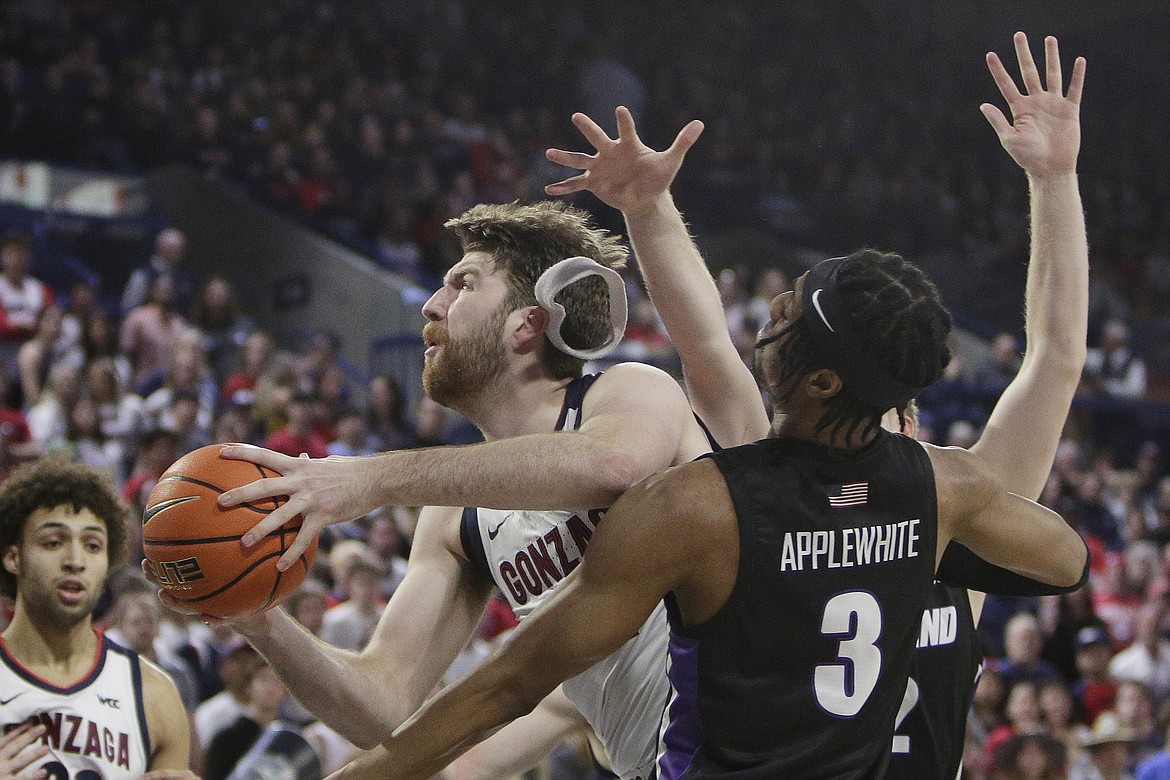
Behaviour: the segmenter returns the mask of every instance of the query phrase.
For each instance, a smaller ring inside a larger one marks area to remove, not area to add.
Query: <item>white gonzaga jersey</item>
[[[0,640],[0,729],[7,733],[24,722],[40,723],[47,728],[42,740],[50,749],[38,766],[47,770],[50,780],[129,780],[139,777],[148,770],[150,746],[143,700],[140,662],[137,654],[110,641],[99,633],[99,650],[91,670],[72,686],[58,687],[34,675],[13,658]]]
[[[615,773],[625,780],[646,780],[653,776],[659,727],[671,691],[666,674],[668,633],[665,609],[661,603],[636,636],[614,653],[563,684],[565,692],[593,728],[605,748]],[[521,620],[553,591],[559,582],[579,564],[593,533],[603,516],[605,510],[555,511],[498,510],[470,507],[464,509],[461,527],[462,544],[469,559],[492,577]],[[556,431],[570,430],[579,426],[579,411],[585,392],[597,377],[591,374],[574,381],[569,387]]]

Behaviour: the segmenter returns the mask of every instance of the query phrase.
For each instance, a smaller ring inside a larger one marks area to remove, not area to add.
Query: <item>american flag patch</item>
[[[864,481],[835,486],[827,486],[830,507],[837,508],[860,506],[866,505],[868,498],[868,481]]]

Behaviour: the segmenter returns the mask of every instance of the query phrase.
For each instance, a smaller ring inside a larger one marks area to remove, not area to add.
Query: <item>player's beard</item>
[[[424,389],[430,398],[445,407],[458,409],[479,394],[489,389],[497,378],[504,373],[506,365],[506,349],[501,340],[501,334],[508,312],[503,307],[481,328],[476,330],[474,335],[456,340],[436,323],[428,323],[423,333],[441,347],[439,353],[425,362],[422,377]]]
[[[20,597],[24,601],[30,616],[35,616],[36,622],[49,625],[55,629],[64,631],[73,628],[91,616],[101,594],[100,589],[88,588],[84,599],[76,605],[68,605],[61,602],[57,593],[56,585],[51,582],[39,582],[34,584],[27,579],[21,582]]]

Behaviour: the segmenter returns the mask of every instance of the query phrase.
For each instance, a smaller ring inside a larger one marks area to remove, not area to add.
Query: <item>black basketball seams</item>
[[[166,546],[170,545],[179,546],[224,542],[239,541],[244,534],[176,540],[143,540],[144,546]],[[267,534],[265,538],[280,537],[282,544],[282,553],[284,549],[283,537],[284,532],[299,532],[300,526],[277,529]]]
[[[258,464],[251,464],[255,466],[263,478],[267,478],[279,476],[277,472],[270,473],[262,466]],[[266,500],[271,500],[275,508],[279,508],[282,502],[280,496],[273,496]]]
[[[188,598],[175,597],[180,601],[184,603],[195,604],[212,598],[222,594],[238,584],[253,571],[262,564],[274,558],[279,556],[279,552],[273,552],[259,558],[238,574],[235,578],[216,590],[198,597]]]
[[[228,491],[206,481],[183,475],[171,475],[161,479],[160,483],[166,481],[178,481],[203,487],[222,494]],[[266,509],[258,507],[250,503],[243,503],[236,506],[255,512],[266,515],[271,513],[273,509]]]

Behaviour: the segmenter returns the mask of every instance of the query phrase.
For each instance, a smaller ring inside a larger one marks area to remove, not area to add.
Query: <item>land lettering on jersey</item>
[[[130,735],[124,732],[112,729],[99,723],[74,714],[65,714],[58,712],[43,712],[32,715],[23,722],[4,724],[2,731],[6,734],[24,723],[44,726],[46,731],[39,741],[55,751],[67,754],[73,754],[106,762],[126,770],[130,770]]]
[[[511,560],[502,560],[498,565],[500,576],[517,604],[522,605],[554,586],[577,567],[593,533],[604,514],[604,510],[594,509],[582,516],[575,514],[569,517],[562,526],[554,527],[515,553]],[[573,552],[566,544],[570,538],[579,552]]]
[[[958,613],[955,606],[940,607],[930,608],[924,611],[919,638],[916,644],[917,648],[949,645],[955,642],[958,630]]]
[[[781,572],[801,572],[811,570],[845,568],[883,563],[901,559],[913,558],[919,555],[919,518],[894,523],[827,530],[787,532],[784,537],[781,562]]]

